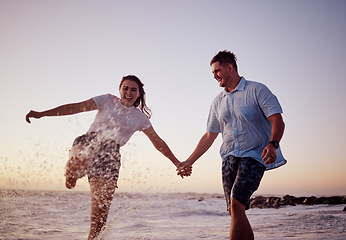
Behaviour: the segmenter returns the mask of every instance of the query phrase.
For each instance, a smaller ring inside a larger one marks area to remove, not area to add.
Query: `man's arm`
[[[96,110],[97,106],[93,99],[90,99],[85,101],[77,103],[73,103],[64,105],[48,110],[40,112],[35,111],[31,110],[26,116],[26,121],[31,124],[30,118],[36,118],[38,119],[42,117],[49,116],[59,116],[70,115],[82,112]]]
[[[185,165],[189,165],[192,166],[192,164],[208,150],[212,145],[215,139],[217,138],[218,134],[219,133],[214,133],[207,131],[201,138],[197,146],[194,151],[190,156],[184,163]]]
[[[285,126],[282,116],[279,112],[269,117],[268,119],[271,123],[272,127],[271,132],[271,137],[270,141],[275,141],[280,142],[284,132]],[[262,161],[265,161],[265,164],[269,164],[275,162],[277,156],[276,149],[272,144],[268,144],[264,149],[262,155]]]

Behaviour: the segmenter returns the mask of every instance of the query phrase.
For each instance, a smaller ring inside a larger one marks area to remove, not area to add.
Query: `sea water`
[[[141,193],[116,193],[109,215],[107,227],[104,233],[104,239],[133,240],[137,239],[160,240],[211,239],[224,240],[229,239],[230,216],[226,210],[225,201],[221,195],[186,193],[163,193],[159,194]],[[65,192],[55,192],[12,190],[0,190],[0,239],[10,240],[15,239],[31,240],[46,239],[59,239],[72,240],[87,239],[90,221],[90,193],[73,191]],[[317,205],[311,206],[299,205],[273,209],[248,209],[247,214],[254,231],[255,239],[320,239],[339,240],[346,239],[346,214],[343,210],[344,205]]]

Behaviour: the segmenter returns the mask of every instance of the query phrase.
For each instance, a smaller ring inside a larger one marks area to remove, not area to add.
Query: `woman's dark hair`
[[[231,64],[235,69],[237,72],[237,65],[236,63],[237,59],[234,53],[233,53],[229,51],[225,50],[223,51],[219,51],[218,54],[213,57],[210,63],[210,65],[211,65],[216,62],[219,62],[220,65]]]
[[[140,95],[136,100],[134,103],[134,106],[140,110],[146,115],[149,120],[151,116],[151,111],[149,107],[147,107],[145,99],[145,96],[144,85],[139,78],[134,75],[128,75],[123,77],[120,83],[119,88],[120,89],[124,81],[127,80],[133,81],[137,83],[139,90]]]

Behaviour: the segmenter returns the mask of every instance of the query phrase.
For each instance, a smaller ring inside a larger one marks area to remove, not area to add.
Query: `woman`
[[[82,102],[63,105],[56,108],[41,112],[31,110],[26,116],[26,121],[30,124],[30,118],[40,118],[46,116],[55,116],[70,115],[86,111],[99,110],[95,119],[87,133],[81,136],[76,138],[70,151],[70,155],[65,174],[66,178],[66,187],[72,189],[76,184],[77,179],[87,174],[90,185],[91,195],[91,225],[88,239],[94,239],[99,237],[100,233],[105,226],[110,207],[117,184],[119,174],[120,162],[120,157],[119,148],[124,145],[136,131],[143,131],[153,144],[155,148],[172,161],[175,166],[179,168],[180,163],[163,140],[157,134],[153,128],[149,120],[151,113],[145,102],[145,92],[143,88],[143,83],[135,75],[130,75],[122,78],[119,88],[120,98],[110,94],[101,95]],[[185,168],[178,171],[181,177],[191,175],[191,169]]]

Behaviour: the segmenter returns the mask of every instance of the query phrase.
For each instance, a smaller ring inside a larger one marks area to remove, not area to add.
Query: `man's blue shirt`
[[[215,133],[222,133],[223,142],[220,150],[220,154],[223,159],[231,155],[238,157],[251,157],[264,165],[267,170],[275,168],[283,165],[287,162],[282,155],[280,147],[277,150],[277,157],[275,162],[271,164],[264,164],[261,155],[264,149],[269,143],[271,136],[271,124],[268,117],[277,113],[282,113],[282,109],[275,95],[263,84],[257,82],[249,81],[242,77],[237,87],[230,93],[225,90],[218,95],[214,100],[210,109],[207,125],[207,131]]]

